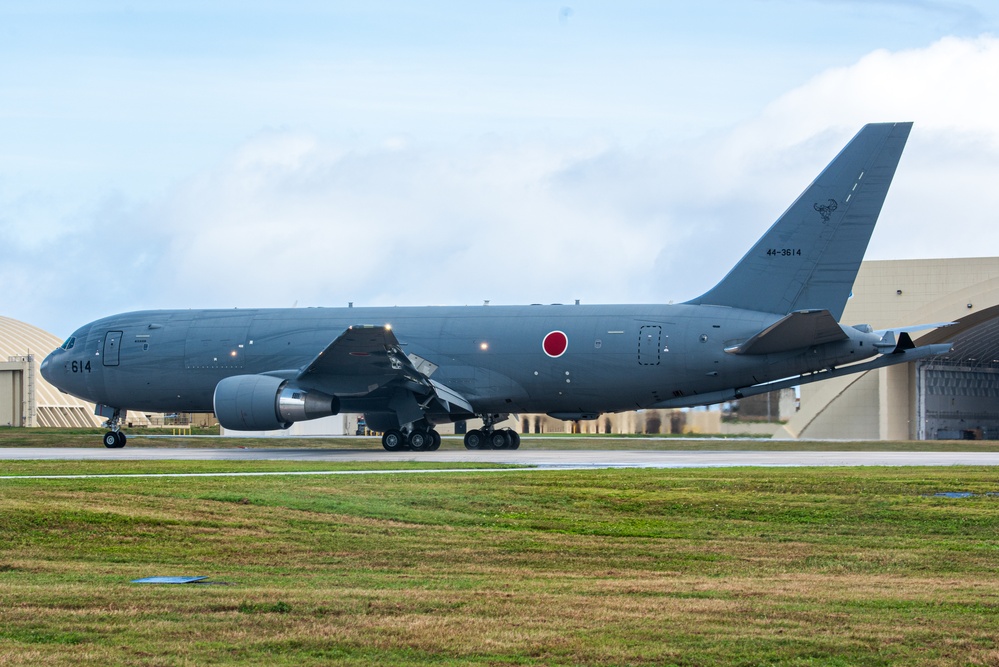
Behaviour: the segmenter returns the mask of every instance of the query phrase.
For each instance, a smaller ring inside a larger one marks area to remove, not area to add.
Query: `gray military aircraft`
[[[343,413],[362,413],[387,450],[434,450],[440,445],[437,424],[479,417],[485,426],[465,434],[467,448],[517,448],[519,435],[494,426],[512,413],[544,413],[562,420],[589,420],[607,412],[706,405],[946,353],[950,344],[915,347],[908,333],[918,327],[875,331],[868,325],[846,326],[838,324],[910,130],[911,123],[867,124],[715,288],[685,303],[674,305],[566,305],[202,310],[152,310],[110,316],[81,327],[41,363],[41,374],[60,390],[97,403],[97,414],[107,417],[106,447],[123,447],[126,439],[120,428],[127,411],[214,412],[223,428],[248,431],[285,429],[294,422]]]

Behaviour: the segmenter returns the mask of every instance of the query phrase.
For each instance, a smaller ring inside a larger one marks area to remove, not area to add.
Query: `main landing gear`
[[[464,445],[468,450],[485,449],[518,449],[520,445],[520,435],[515,431],[508,428],[496,430],[493,425],[498,418],[505,418],[505,415],[485,415],[483,419],[483,428],[467,432],[464,438]]]
[[[113,415],[102,425],[110,430],[103,436],[103,444],[108,448],[124,448],[127,439],[125,434],[120,429],[123,416],[121,410],[116,408]]]
[[[388,451],[400,451],[404,450],[423,451],[434,451],[440,448],[441,442],[441,435],[432,428],[409,428],[408,433],[398,429],[392,429],[384,433],[382,437],[382,446]]]
[[[440,447],[441,437],[426,420],[412,424],[408,424],[399,429],[390,429],[382,435],[382,444],[385,450],[392,452],[408,450],[417,451],[435,451]],[[520,434],[509,428],[495,429],[494,425],[497,419],[505,418],[505,415],[484,415],[483,420],[483,428],[470,431],[464,437],[465,447],[470,450],[499,449],[518,449],[520,445]]]
[[[465,447],[470,450],[483,449],[518,449],[520,445],[520,435],[512,429],[486,430],[475,429],[466,433],[464,440]]]

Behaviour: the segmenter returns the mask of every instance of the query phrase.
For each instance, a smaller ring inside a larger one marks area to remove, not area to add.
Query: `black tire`
[[[388,451],[393,452],[403,450],[406,446],[406,440],[402,432],[396,429],[391,429],[383,434],[382,439],[383,448]]]
[[[509,448],[515,450],[519,449],[521,438],[519,434],[515,431],[511,430],[508,432],[511,439],[511,443]]]
[[[474,429],[467,432],[464,437],[464,444],[466,449],[473,450],[481,449],[486,444],[484,433],[480,430]]]
[[[432,441],[430,447],[427,449],[430,451],[435,451],[439,449],[441,445],[442,439],[439,433],[432,429],[429,433]]]
[[[432,438],[427,431],[421,430],[413,430],[409,436],[409,445],[412,450],[417,451],[424,451],[429,450],[433,442]]]
[[[511,445],[511,439],[506,431],[501,430],[499,431],[494,431],[489,438],[489,443],[493,449],[508,449]]]
[[[125,446],[126,439],[124,434],[120,432],[108,431],[103,438],[103,443],[106,448],[121,448]]]

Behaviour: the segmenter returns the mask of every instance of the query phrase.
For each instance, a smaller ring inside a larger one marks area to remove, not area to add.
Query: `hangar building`
[[[38,370],[38,366],[46,355],[61,344],[60,340],[48,332],[20,321],[0,316],[0,426],[49,427],[83,427],[90,428],[100,425],[103,420],[94,416],[94,405],[63,393],[44,380]]]
[[[952,326],[911,334],[916,345],[952,342],[955,349],[947,355],[801,386],[801,409],[773,436],[777,438],[811,438],[903,440],[908,439],[999,439],[999,257],[947,259],[871,261],[863,262],[841,322],[845,324],[869,324],[876,329],[928,323],[955,322]]]

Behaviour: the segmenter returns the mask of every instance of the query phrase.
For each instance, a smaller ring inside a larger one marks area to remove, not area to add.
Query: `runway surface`
[[[549,469],[731,467],[736,466],[952,466],[956,465],[999,466],[999,452],[925,452],[761,451],[535,450],[507,450],[412,452],[390,452],[373,450],[250,448],[246,449],[166,448],[130,447],[118,450],[102,448],[0,448],[0,460],[162,461],[183,460],[239,461],[262,460],[324,462],[375,462],[494,463],[533,466]]]

